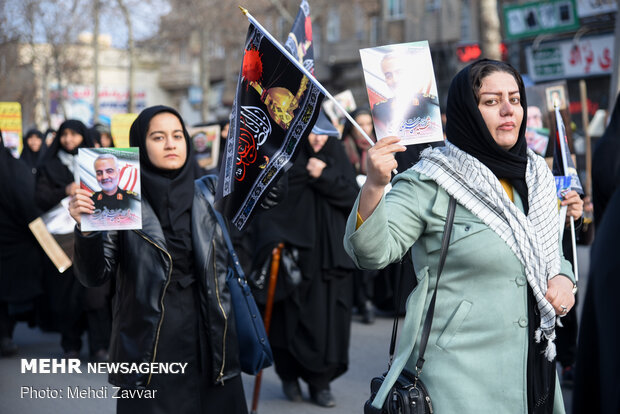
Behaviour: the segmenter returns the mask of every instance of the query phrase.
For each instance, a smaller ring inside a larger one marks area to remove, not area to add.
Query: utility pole
[[[99,89],[99,22],[100,0],[95,0],[94,7],[94,15],[93,46],[93,59],[94,79],[94,83],[93,87],[94,91],[93,112],[93,123],[97,123],[99,119],[99,95],[98,97]]]
[[[136,64],[135,65],[136,57],[135,44],[132,25],[130,12],[129,11],[123,0],[117,0],[117,3],[123,15],[128,31],[128,44],[129,60],[128,83],[128,94],[127,113],[134,113],[134,91],[135,87],[134,82],[134,75]]]
[[[201,73],[200,83],[202,96],[201,103],[201,119],[203,122],[208,120],[210,114],[210,110],[209,106],[210,102],[210,77],[211,71],[209,51],[209,33],[210,23],[205,22],[204,26],[199,29],[200,43],[200,75]]]

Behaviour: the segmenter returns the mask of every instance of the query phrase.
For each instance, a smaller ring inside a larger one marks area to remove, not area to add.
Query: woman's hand
[[[76,188],[74,194],[69,203],[69,210],[70,214],[78,224],[81,224],[81,214],[91,214],[95,211],[94,202],[91,198],[90,192],[80,188]]]
[[[576,221],[582,216],[584,203],[577,192],[572,190],[565,194],[563,199],[560,204],[563,206],[567,206],[567,217],[566,219],[568,223],[572,216]]]
[[[319,159],[314,157],[310,157],[307,164],[306,168],[309,173],[310,177],[317,178],[321,176],[323,170],[327,165],[326,163]]]
[[[368,152],[366,161],[367,175],[367,180],[365,184],[383,189],[391,181],[391,174],[398,166],[394,156],[395,152],[402,152],[406,150],[405,146],[399,144],[400,138],[393,136],[381,138]]]
[[[392,170],[396,169],[398,166],[394,156],[395,152],[402,152],[406,150],[406,147],[398,143],[401,140],[395,136],[381,138],[368,152],[366,164],[367,172],[367,178],[362,188],[358,210],[358,212],[363,220],[367,219],[375,209],[383,195],[385,186],[390,183]]]
[[[71,196],[75,195],[75,191],[79,188],[79,185],[77,183],[73,182],[69,184],[68,184],[65,189],[65,192],[67,196]]]
[[[557,315],[564,316],[571,310],[575,302],[575,298],[572,292],[573,286],[573,282],[567,277],[563,275],[558,275],[548,281],[548,288],[545,297],[555,309]]]

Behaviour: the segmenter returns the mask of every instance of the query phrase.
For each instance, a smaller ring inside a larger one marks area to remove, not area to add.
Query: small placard
[[[95,207],[93,214],[82,214],[81,221],[81,230],[84,231],[141,229],[141,198],[139,152],[139,148],[80,148],[78,157],[80,184],[81,188],[91,192],[91,197]]]

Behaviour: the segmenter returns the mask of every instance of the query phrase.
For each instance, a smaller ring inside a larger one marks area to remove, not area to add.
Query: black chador
[[[258,252],[269,252],[275,243],[282,242],[299,250],[299,266],[302,272],[302,281],[290,296],[275,304],[271,324],[270,339],[274,353],[276,371],[283,382],[296,381],[298,377],[309,383],[311,391],[329,389],[329,383],[347,370],[353,290],[353,264],[345,253],[342,243],[347,216],[354,203],[358,191],[353,168],[347,157],[341,142],[336,137],[329,137],[322,149],[315,153],[306,139],[300,145],[300,153],[288,173],[288,195],[282,203],[257,218]],[[310,157],[318,158],[327,164],[318,178],[311,177],[306,168]],[[256,258],[262,263],[264,258]]]

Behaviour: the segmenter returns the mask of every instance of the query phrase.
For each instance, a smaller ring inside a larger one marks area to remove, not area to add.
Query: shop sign
[[[612,74],[614,42],[613,35],[595,37],[582,38],[578,41],[569,41],[542,43],[535,51],[531,45],[526,48],[526,57],[528,69],[528,75],[535,81],[569,78],[581,78],[585,76]]]
[[[553,1],[533,2],[521,4],[512,4],[504,6],[504,22],[507,40],[512,40],[529,37],[533,37],[542,34],[564,32],[579,29],[579,23],[576,11],[575,0],[551,0]]]

